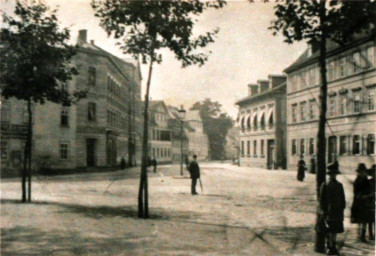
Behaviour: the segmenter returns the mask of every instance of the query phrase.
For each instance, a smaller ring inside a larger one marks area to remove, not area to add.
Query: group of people
[[[327,175],[329,175],[329,179],[327,182],[323,183],[320,189],[320,214],[317,228],[322,232],[327,233],[326,254],[329,255],[337,255],[338,251],[336,247],[336,234],[344,232],[344,211],[346,207],[345,194],[343,186],[340,182],[337,181],[336,176],[340,174],[338,161],[336,161],[332,164],[328,165]],[[354,197],[351,209],[351,222],[359,224],[359,238],[362,242],[366,242],[366,228],[368,224],[369,240],[375,240],[375,181],[376,165],[373,165],[369,170],[362,162],[357,169],[357,176],[354,183]]]
[[[304,157],[305,156],[301,155],[297,165],[298,169],[297,176],[297,180],[303,182],[305,177],[305,171],[307,171],[307,167],[305,161],[304,162]],[[313,155],[310,161],[310,173],[316,173],[316,163],[315,156]]]

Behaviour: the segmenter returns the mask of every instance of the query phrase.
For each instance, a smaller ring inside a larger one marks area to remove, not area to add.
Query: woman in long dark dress
[[[351,223],[358,223],[358,230],[359,238],[362,242],[366,242],[365,233],[366,235],[366,227],[369,220],[368,201],[369,196],[370,192],[370,187],[369,182],[367,176],[367,169],[364,163],[360,163],[356,171],[358,174],[353,185],[354,187],[354,197],[351,209]]]
[[[301,155],[297,165],[298,169],[297,176],[297,180],[302,181],[304,180],[305,176],[306,165],[304,160],[303,159],[303,155]]]
[[[375,164],[369,169],[368,170],[368,174],[371,178],[369,180],[370,188],[370,192],[368,200],[369,222],[368,220],[369,237],[369,240],[375,240],[375,188],[376,184],[375,180],[376,170],[376,166]]]

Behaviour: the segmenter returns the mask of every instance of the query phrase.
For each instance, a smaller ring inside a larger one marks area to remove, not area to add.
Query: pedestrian
[[[313,155],[310,161],[311,165],[310,166],[310,173],[314,174],[315,172],[316,174],[316,164],[315,155]]]
[[[353,185],[354,196],[352,205],[351,210],[351,223],[358,223],[358,233],[360,241],[366,242],[365,233],[366,235],[366,227],[369,219],[368,217],[369,215],[367,209],[369,208],[367,203],[370,192],[370,187],[369,182],[367,178],[367,169],[364,163],[360,163],[356,171],[358,174]]]
[[[339,165],[337,161],[327,167],[328,170],[329,180],[321,185],[320,192],[320,206],[321,214],[324,220],[327,227],[327,242],[326,255],[338,255],[338,251],[336,247],[336,239],[337,233],[344,233],[344,210],[346,206],[344,189],[342,184],[336,180],[336,176],[340,173],[339,169]]]
[[[155,155],[152,160],[153,170],[154,173],[156,173],[157,165],[157,161],[155,157]]]
[[[189,165],[189,169],[188,169],[190,173],[191,181],[191,194],[193,195],[197,195],[196,189],[197,179],[201,178],[200,177],[200,170],[199,166],[197,162],[197,155],[193,155],[193,159]]]
[[[124,157],[121,157],[120,166],[121,170],[124,170],[126,165],[126,162]]]
[[[367,181],[369,181],[370,188],[370,192],[368,200],[369,219],[368,223],[369,239],[370,240],[375,240],[375,187],[376,185],[375,180],[376,170],[376,166],[374,163],[370,169],[368,169],[368,174],[371,178]]]
[[[297,176],[297,180],[303,182],[303,181],[305,177],[306,164],[305,163],[303,154],[301,155],[300,156],[300,160],[299,160],[297,165],[298,169]]]

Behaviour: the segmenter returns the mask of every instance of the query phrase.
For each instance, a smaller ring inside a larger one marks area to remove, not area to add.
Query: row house
[[[77,54],[72,58],[72,63],[80,73],[70,81],[67,90],[71,92],[84,89],[88,91],[87,97],[81,100],[76,104],[69,107],[49,102],[42,105],[35,105],[33,111],[33,156],[35,168],[43,167],[50,169],[65,169],[116,166],[120,157],[126,157],[134,162],[137,158],[136,150],[130,151],[132,144],[139,143],[140,139],[134,135],[137,128],[134,122],[139,114],[135,107],[140,100],[141,82],[141,75],[139,65],[122,60],[96,46],[93,41],[87,43],[87,30],[79,30]],[[11,152],[22,152],[23,143],[19,142],[15,143],[12,136],[2,132],[1,139],[2,144],[3,160],[13,161],[11,156],[23,154]],[[15,122],[18,120],[17,116],[25,116],[24,103],[12,99],[8,101],[2,101],[1,113],[7,113],[4,121],[8,118]]]
[[[186,125],[185,128],[186,135],[187,133],[189,143],[188,148],[190,159],[193,155],[197,155],[198,160],[209,160],[209,143],[207,134],[204,132],[203,123],[202,119],[198,110],[190,110],[186,114],[185,121]]]
[[[252,166],[271,169],[286,168],[286,150],[285,146],[286,138],[286,77],[282,75],[269,75],[268,80],[258,80],[256,84],[248,84],[248,96],[235,103],[239,106],[239,116],[238,120],[240,127],[240,166]]]
[[[181,160],[185,161],[188,157],[189,152],[188,147],[189,143],[188,138],[186,133],[186,129],[192,129],[179,115],[179,108],[172,106],[167,106],[170,114],[169,126],[171,130],[171,142],[172,162],[180,162]]]
[[[375,163],[376,102],[376,60],[375,41],[371,37],[357,36],[356,39],[344,46],[340,46],[332,42],[328,42],[327,66],[328,88],[326,137],[327,153],[327,159],[328,163],[338,160],[343,171],[348,172],[355,170],[358,163],[362,162],[369,166]],[[316,149],[320,103],[319,96],[320,92],[319,51],[317,44],[311,43],[303,54],[291,65],[284,71],[287,75],[287,110],[289,114],[287,118],[288,148],[288,168],[295,168],[301,154],[307,163],[316,153]]]

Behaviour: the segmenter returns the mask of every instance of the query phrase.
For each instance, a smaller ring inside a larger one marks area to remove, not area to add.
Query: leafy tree
[[[67,44],[70,36],[68,28],[60,29],[56,15],[56,10],[50,11],[49,7],[42,3],[35,1],[17,1],[13,17],[3,14],[3,20],[7,27],[1,29],[2,41],[5,46],[5,50],[1,52],[0,65],[2,84],[2,94],[6,99],[12,97],[27,102],[28,118],[28,125],[22,176],[22,201],[26,202],[26,177],[28,177],[28,201],[31,201],[31,180],[32,138],[32,104],[43,104],[47,101],[61,104],[70,105],[86,95],[84,91],[78,91],[71,94],[65,89],[69,80],[77,73],[76,69],[70,65],[70,61],[75,53],[75,48]]]
[[[320,99],[320,113],[317,146],[317,198],[319,198],[321,184],[325,182],[326,162],[325,128],[327,104],[327,70],[326,66],[327,46],[327,40],[331,40],[341,45],[343,45],[352,39],[355,33],[362,33],[366,32],[374,34],[376,22],[376,2],[368,0],[362,1],[315,0],[303,0],[299,1],[288,1],[275,5],[275,14],[276,18],[272,23],[271,29],[275,35],[281,33],[284,37],[286,42],[290,44],[299,41],[305,40],[319,44],[320,49],[319,60],[321,78]],[[316,237],[315,251],[323,252],[325,248],[324,240],[325,242],[324,234],[317,232]]]
[[[233,124],[231,117],[221,111],[221,104],[218,102],[213,102],[210,98],[206,98],[203,102],[196,102],[191,108],[191,110],[200,110],[200,115],[203,121],[203,125],[204,131],[208,136],[209,144],[209,155],[212,160],[219,160],[223,158],[225,143],[226,145],[226,137],[229,129],[232,128]]]
[[[160,64],[162,61],[161,49],[168,49],[173,52],[177,60],[181,62],[183,67],[196,64],[203,65],[209,57],[204,53],[197,51],[205,47],[210,43],[214,42],[214,37],[218,29],[199,36],[194,39],[192,32],[197,17],[202,14],[205,10],[212,8],[222,8],[225,4],[225,0],[218,0],[210,2],[202,2],[198,0],[188,1],[168,1],[156,0],[134,1],[112,0],[92,0],[92,6],[95,11],[95,16],[100,18],[100,24],[109,35],[122,40],[119,44],[124,53],[132,55],[136,58],[141,58],[142,62],[149,65],[148,77],[147,79],[144,112],[144,120],[142,150],[142,159],[141,174],[138,201],[138,217],[149,218],[148,201],[147,167],[148,149],[148,123],[149,93],[153,67],[155,63]]]

